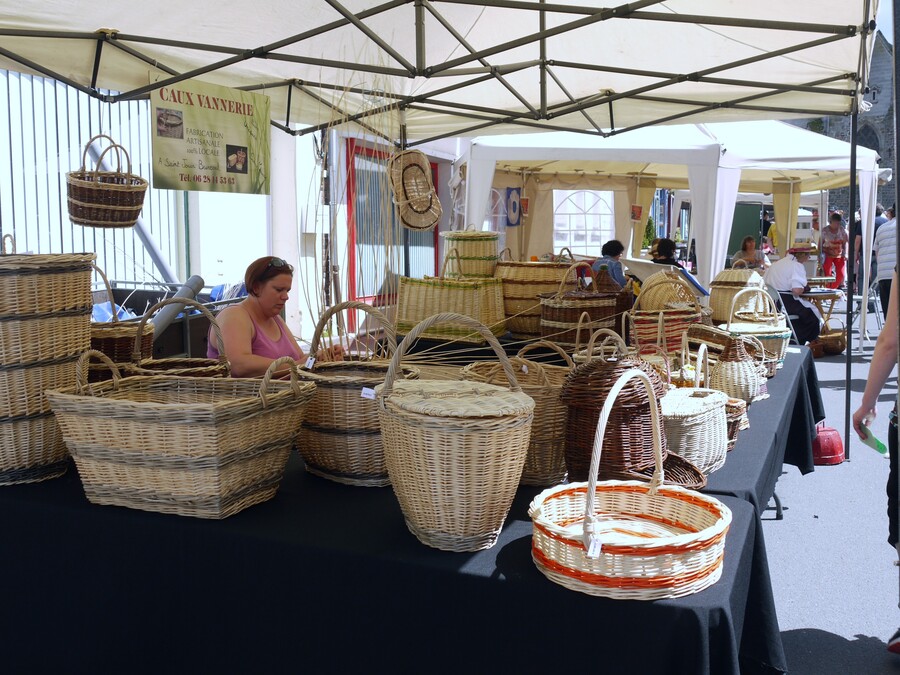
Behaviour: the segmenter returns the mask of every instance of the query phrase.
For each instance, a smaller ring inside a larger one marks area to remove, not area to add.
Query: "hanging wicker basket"
[[[387,169],[393,194],[393,200],[398,209],[400,221],[404,227],[415,230],[431,230],[439,223],[442,216],[442,206],[434,188],[430,163],[422,150],[410,149],[393,154],[388,161]]]
[[[529,512],[534,524],[532,555],[537,568],[551,580],[570,589],[593,595],[619,599],[651,600],[686,596],[713,585],[722,575],[726,535],[731,521],[731,511],[715,498],[678,487],[665,485],[658,411],[653,386],[645,373],[630,369],[617,379],[600,413],[595,435],[588,481],[559,486],[544,491],[531,502]],[[655,432],[653,447],[655,469],[650,483],[631,481],[598,481],[596,477],[610,415],[622,390],[631,379],[637,379],[650,398]]]
[[[410,531],[424,544],[439,549],[453,551],[471,551],[489,548],[496,542],[520,480],[528,449],[535,402],[521,390],[509,360],[500,345],[487,328],[468,317],[450,313],[430,317],[413,328],[395,352],[383,384],[377,390],[385,458],[391,483]],[[431,326],[444,321],[466,324],[488,342],[502,363],[510,389],[477,382],[419,381],[397,381],[401,360],[411,344]]]
[[[126,149],[104,133],[90,139],[84,149],[80,170],[66,173],[69,217],[74,224],[101,228],[128,228],[135,224],[141,212],[148,183],[145,179],[132,173],[131,159]],[[101,152],[94,169],[87,168],[87,153],[93,142],[101,138],[105,138],[112,143]],[[100,169],[104,158],[112,150],[118,165],[115,171],[104,171]],[[122,155],[127,163],[123,171]]]

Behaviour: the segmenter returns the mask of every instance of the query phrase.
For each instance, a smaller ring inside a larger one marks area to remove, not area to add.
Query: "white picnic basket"
[[[776,368],[782,367],[792,332],[787,326],[784,316],[778,312],[773,300],[765,290],[757,288],[745,288],[734,295],[728,322],[718,327],[735,336],[753,335],[762,344],[767,358],[776,360]],[[762,302],[763,309],[740,309],[739,299],[747,295],[752,295]]]
[[[530,503],[529,514],[533,520],[532,557],[539,570],[553,581],[570,589],[592,595],[620,599],[648,600],[682,597],[707,588],[721,578],[726,536],[732,518],[730,510],[715,498],[676,486],[663,485],[663,459],[659,432],[654,430],[653,449],[656,467],[651,481],[596,481],[602,443],[610,413],[621,390],[630,379],[638,377],[651,399],[652,429],[659,430],[659,414],[652,385],[647,375],[636,369],[630,369],[621,375],[612,388],[601,411],[595,436],[588,482],[573,483],[544,490]]]

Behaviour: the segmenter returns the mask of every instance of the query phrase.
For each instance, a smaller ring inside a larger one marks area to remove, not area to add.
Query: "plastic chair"
[[[777,310],[781,312],[785,317],[787,325],[791,331],[791,342],[794,344],[800,344],[792,324],[793,320],[799,319],[798,315],[789,314],[785,308],[780,293],[770,284],[766,284],[766,290],[773,301]]]

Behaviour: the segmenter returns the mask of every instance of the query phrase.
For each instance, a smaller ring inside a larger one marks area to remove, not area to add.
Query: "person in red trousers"
[[[823,267],[824,276],[835,276],[835,281],[829,284],[829,288],[835,289],[843,287],[846,274],[847,248],[849,237],[843,222],[840,212],[833,212],[829,217],[829,224],[821,231],[821,246],[825,256]]]

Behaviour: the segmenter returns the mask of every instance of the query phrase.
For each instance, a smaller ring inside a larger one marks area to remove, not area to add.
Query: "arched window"
[[[881,155],[880,144],[877,133],[873,127],[866,125],[859,129],[857,137],[858,145],[868,148]]]
[[[615,237],[615,230],[613,204],[613,191],[563,190],[554,190],[554,249],[558,252],[560,248],[567,247],[576,255],[600,256],[603,243]]]

